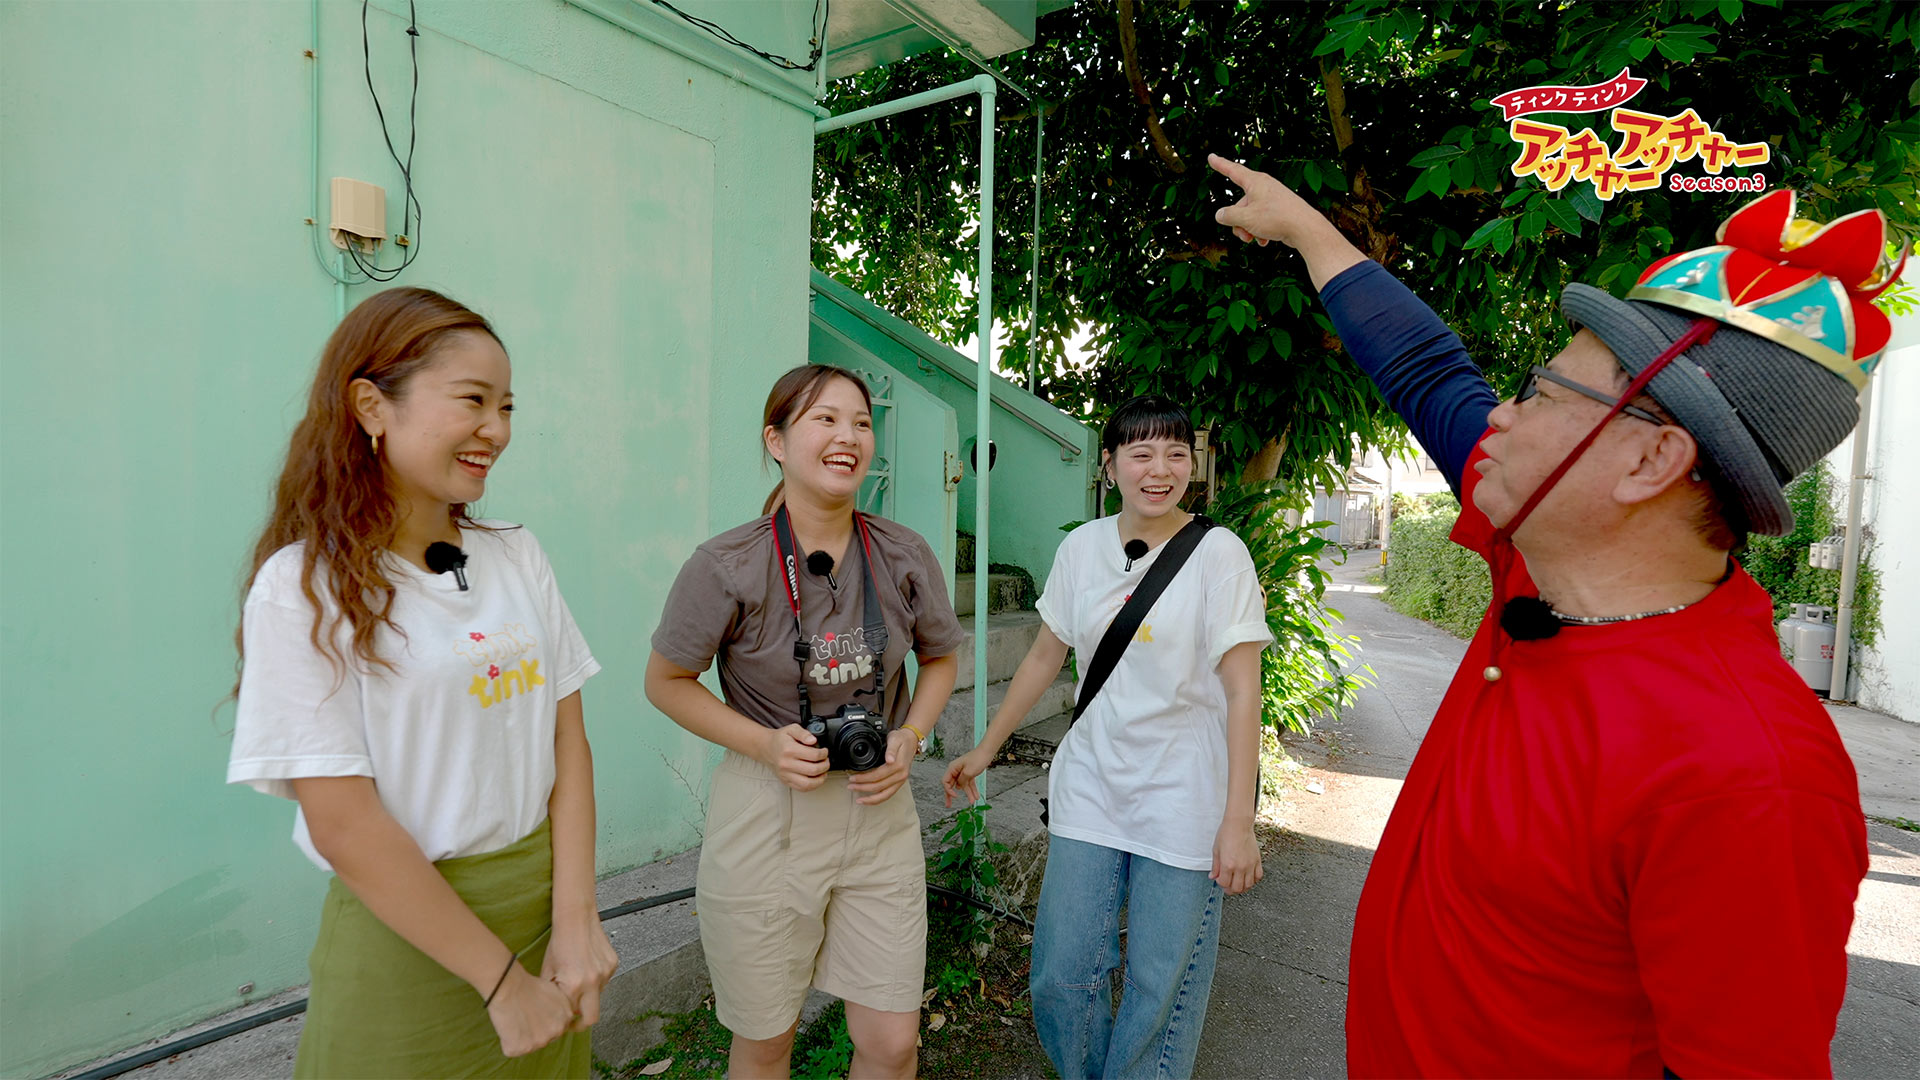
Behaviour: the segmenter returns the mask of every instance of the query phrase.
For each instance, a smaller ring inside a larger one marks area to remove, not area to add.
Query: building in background
[[[647,644],[669,583],[695,544],[756,514],[774,478],[761,465],[760,409],[776,374],[821,353],[824,331],[808,264],[814,126],[825,81],[935,47],[995,56],[1031,43],[1035,17],[1066,0],[949,0],[937,6],[842,0],[829,5],[821,62],[787,71],[754,51],[810,63],[822,7],[807,3],[675,0],[753,48],[730,46],[659,5],[633,0],[418,3],[418,38],[407,34],[410,3],[125,2],[0,4],[0,550],[0,678],[0,1076],[42,1075],[303,983],[325,880],[290,844],[293,808],[224,784],[241,578],[320,348],[341,312],[377,290],[330,242],[332,177],[385,189],[380,267],[413,261],[394,283],[442,289],[492,319],[515,363],[515,442],[480,512],[525,523],[538,534],[604,671],[585,692],[598,769],[600,870],[617,872],[694,846],[712,747],[654,713],[641,692]],[[949,385],[977,378],[971,360],[945,350],[946,371],[920,371],[898,329],[863,352],[865,374],[908,421],[880,424],[885,453],[866,505],[904,520],[951,558],[964,479],[950,471],[973,427]],[[1090,433],[1008,385],[998,470],[1043,474],[1044,507],[1015,484],[994,485],[996,550],[1052,552],[1059,522],[1089,515]],[[406,188],[388,142],[411,164],[419,222],[403,225]]]

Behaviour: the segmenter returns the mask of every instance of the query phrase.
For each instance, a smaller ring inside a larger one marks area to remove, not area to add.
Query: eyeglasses
[[[1569,379],[1541,365],[1534,365],[1515,393],[1513,400],[1517,403],[1526,401],[1539,393],[1538,381],[1543,379],[1573,391],[1610,407],[1616,404],[1617,398],[1601,391]],[[1643,409],[1629,405],[1621,410],[1622,414],[1657,425],[1664,426],[1671,422]]]

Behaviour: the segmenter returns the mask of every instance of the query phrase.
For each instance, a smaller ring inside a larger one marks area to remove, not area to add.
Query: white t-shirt
[[[1242,541],[1228,528],[1212,527],[1152,607],[1103,687],[1057,750],[1049,774],[1051,833],[1140,855],[1179,869],[1211,870],[1213,845],[1225,812],[1228,782],[1225,688],[1216,668],[1227,650],[1244,642],[1272,643],[1256,569]],[[1062,541],[1037,609],[1048,629],[1074,649],[1083,678],[1110,623],[1166,547],[1163,543],[1127,569],[1116,516],[1084,523]]]
[[[493,520],[462,534],[469,591],[460,591],[452,573],[433,575],[390,555],[385,571],[397,589],[391,616],[404,635],[381,626],[376,637],[377,652],[396,668],[370,670],[349,652],[350,631],[342,621],[333,634],[350,662],[343,671],[310,643],[313,608],[299,586],[303,544],[281,548],[262,565],[246,600],[243,617],[245,658],[227,781],[291,800],[293,778],[371,776],[386,809],[433,861],[500,850],[527,835],[545,818],[554,778],[556,706],[599,670],[562,598],[545,554],[529,530]],[[312,845],[304,815],[297,812],[293,839],[318,867],[332,869]],[[314,583],[329,620],[337,610],[320,570]]]

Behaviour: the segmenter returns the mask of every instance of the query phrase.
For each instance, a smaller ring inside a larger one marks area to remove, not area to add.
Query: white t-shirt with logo
[[[1272,643],[1256,569],[1243,542],[1227,527],[1211,528],[1153,606],[1102,688],[1054,754],[1049,783],[1051,833],[1143,856],[1176,868],[1210,871],[1213,845],[1225,812],[1228,783],[1226,727],[1227,697],[1217,666],[1227,650],[1246,642]],[[1062,541],[1037,609],[1049,631],[1074,649],[1083,678],[1110,623],[1165,549],[1164,543],[1127,568],[1116,516],[1080,525]]]
[[[461,592],[452,573],[432,575],[394,556],[384,569],[397,590],[391,616],[404,635],[382,626],[376,635],[377,652],[395,667],[369,669],[349,652],[350,631],[342,621],[333,634],[349,661],[344,670],[314,648],[310,638],[314,609],[301,590],[302,543],[280,549],[261,566],[243,608],[244,663],[227,781],[291,800],[293,778],[370,776],[385,807],[432,861],[500,850],[529,834],[545,817],[553,783],[556,705],[599,670],[563,600],[544,552],[529,530],[493,520],[462,532],[469,589]],[[296,812],[294,841],[318,867],[331,869],[312,844],[304,815]],[[329,621],[336,611],[321,569],[313,582]]]

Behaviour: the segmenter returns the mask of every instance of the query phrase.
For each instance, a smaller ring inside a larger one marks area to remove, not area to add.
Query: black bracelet
[[[518,960],[518,954],[510,954],[509,963],[503,971],[492,992],[488,995],[483,1003],[483,1008],[490,1008],[491,1003],[497,995]]]

